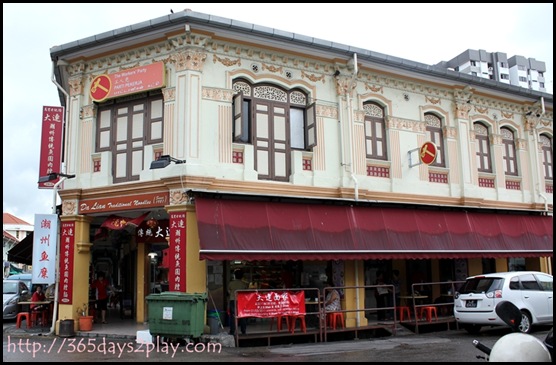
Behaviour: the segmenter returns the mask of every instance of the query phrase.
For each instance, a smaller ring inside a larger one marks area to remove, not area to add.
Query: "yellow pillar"
[[[205,261],[199,259],[200,245],[196,212],[194,205],[189,204],[185,205],[186,217],[186,237],[187,241],[186,248],[186,287],[188,293],[203,293],[207,292],[207,271],[207,266]]]
[[[539,258],[540,264],[540,271],[548,274],[553,275],[552,270],[551,259],[546,257],[541,257],[543,258]]]
[[[92,243],[90,243],[90,222],[93,219],[85,216],[61,216],[61,222],[75,222],[74,239],[73,277],[72,294],[72,304],[64,304],[60,302],[56,326],[56,334],[59,334],[59,320],[74,319],[74,329],[78,331],[78,308],[82,308],[89,303],[89,270],[91,259],[91,249]]]
[[[508,262],[507,258],[499,258],[495,259],[495,264],[496,272],[504,272],[508,271]]]
[[[183,204],[179,205],[165,206],[168,213],[177,212],[186,212],[186,258],[185,285],[187,293],[203,293],[207,292],[206,271],[207,270],[205,261],[199,259],[200,243],[195,206],[192,204]]]
[[[471,276],[478,275],[483,273],[482,264],[482,259],[480,258],[471,258],[473,259],[468,259],[468,275]]]
[[[359,326],[366,326],[368,322],[363,309],[365,306],[364,273],[364,262],[360,260],[346,260],[344,263],[344,285],[347,287],[361,287],[359,288],[349,288],[345,289],[342,307],[345,310],[358,310],[353,312],[345,312],[344,316],[346,321],[346,327],[356,327],[359,320]]]

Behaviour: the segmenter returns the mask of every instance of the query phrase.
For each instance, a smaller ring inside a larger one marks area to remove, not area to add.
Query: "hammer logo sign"
[[[429,165],[434,162],[437,156],[437,150],[438,152],[436,145],[432,142],[426,142],[421,146],[419,156],[422,163]]]
[[[107,98],[110,92],[112,86],[112,82],[109,76],[105,75],[100,75],[94,78],[90,90],[90,94],[93,100],[98,102],[102,101]]]

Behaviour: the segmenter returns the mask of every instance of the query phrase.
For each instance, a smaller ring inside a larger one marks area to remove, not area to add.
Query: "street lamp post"
[[[57,227],[56,242],[55,276],[55,292],[53,313],[52,324],[49,334],[50,335],[55,333],[55,328],[57,319],[57,315],[59,296],[59,272],[60,238],[60,227],[58,223]],[[68,178],[73,178],[76,176],[74,174],[52,173],[45,176],[41,176],[38,182],[41,183],[50,181],[54,180],[59,177],[61,178],[56,182],[53,187],[53,197],[52,214],[57,214],[56,207],[57,195],[59,186]]]

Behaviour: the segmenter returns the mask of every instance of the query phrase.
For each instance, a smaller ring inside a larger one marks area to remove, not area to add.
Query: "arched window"
[[[441,119],[436,115],[432,113],[426,113],[425,115],[426,129],[428,140],[432,142],[436,145],[437,149],[437,154],[436,158],[434,162],[429,165],[433,166],[442,167],[446,167],[445,158],[444,137],[443,139],[442,123]]]
[[[553,180],[553,144],[552,138],[544,134],[540,134],[539,141],[542,146],[542,160],[545,180]]]
[[[474,123],[475,138],[477,142],[477,148],[476,155],[478,171],[491,173],[493,172],[492,165],[489,132],[488,127],[484,124],[480,122]]]
[[[266,83],[254,84],[242,79],[238,79],[233,81],[233,88],[236,93],[233,100],[233,141],[240,143],[248,143],[253,144],[255,153],[255,168],[260,179],[283,181],[288,181],[291,173],[291,160],[290,156],[292,150],[309,150],[316,145],[316,117],[314,104],[309,104],[309,97],[304,91],[297,89],[286,90],[280,87]]]
[[[385,115],[384,108],[376,103],[372,102],[368,102],[363,105],[363,107],[365,114],[365,134],[366,156],[371,159],[387,160],[387,148]]]
[[[510,175],[517,176],[518,174],[516,148],[515,140],[513,131],[506,127],[503,127],[499,130],[501,131],[503,148],[503,153],[504,171],[506,175]]]

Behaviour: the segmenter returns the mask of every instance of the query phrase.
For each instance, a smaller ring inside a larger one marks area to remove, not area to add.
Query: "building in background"
[[[34,231],[34,226],[31,224],[9,213],[3,213],[3,261],[9,261],[20,269],[27,269],[27,267],[20,265],[26,263],[22,260],[10,260],[8,253],[11,249],[15,247],[29,235]]]
[[[517,55],[508,58],[506,53],[500,52],[487,52],[484,50],[474,50],[468,49],[456,57],[448,61],[443,61],[435,65],[470,75],[498,81],[502,83],[523,87],[537,91],[546,92],[545,76],[546,68],[545,62]]]

